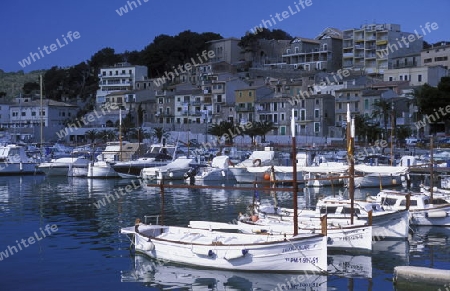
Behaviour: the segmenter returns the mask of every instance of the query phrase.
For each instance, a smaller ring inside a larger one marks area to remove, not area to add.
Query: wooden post
[[[291,123],[292,145],[292,150],[293,172],[293,197],[294,215],[293,219],[294,225],[294,236],[298,235],[298,199],[297,178],[297,170],[296,149],[295,127],[294,113],[294,109],[292,109],[291,114]]]
[[[320,218],[321,224],[321,233],[325,236],[327,236],[327,214],[326,214]]]
[[[164,178],[162,178],[160,183],[161,197],[161,225],[164,225],[164,200],[165,202],[164,195]]]

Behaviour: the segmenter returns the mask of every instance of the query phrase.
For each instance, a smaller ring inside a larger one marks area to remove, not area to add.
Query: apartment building
[[[348,29],[343,31],[343,48],[342,52],[343,58],[343,68],[362,70],[369,74],[383,74],[385,70],[393,68],[393,59],[399,57],[419,53],[423,47],[423,39],[412,33],[402,32],[399,24],[367,24],[357,28]],[[404,42],[402,38],[408,40]]]
[[[301,135],[307,136],[326,137],[330,136],[330,127],[334,126],[335,114],[335,103],[334,101],[335,97],[330,94],[315,94],[299,102],[297,106],[294,107],[294,116],[296,123],[296,131]]]
[[[290,45],[286,50],[282,56],[282,61],[287,64],[288,67],[292,69],[310,71],[327,71],[329,72],[336,71],[342,67],[342,32],[336,29],[334,29],[327,33],[323,33],[315,39],[311,39],[298,37],[291,41]]]
[[[445,69],[450,69],[450,42],[442,42],[429,48],[425,49],[421,51],[421,66],[431,66],[442,65]]]
[[[96,104],[102,104],[106,102],[106,96],[112,92],[117,91],[122,91],[133,90],[137,89],[136,85],[136,81],[147,80],[147,72],[148,70],[146,66],[133,66],[128,63],[119,63],[111,67],[101,68],[98,76],[100,79],[99,84],[99,88],[96,94]]]

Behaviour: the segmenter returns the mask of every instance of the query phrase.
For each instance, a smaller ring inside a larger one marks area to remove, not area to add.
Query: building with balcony
[[[282,56],[282,60],[290,68],[298,70],[311,71],[327,71],[329,72],[336,71],[342,67],[342,32],[336,29],[328,28],[315,39],[302,38],[298,37],[291,41],[290,45],[286,50]]]
[[[137,89],[136,86],[136,81],[143,80],[147,80],[147,72],[148,70],[146,66],[133,66],[128,63],[119,63],[111,67],[101,68],[99,74],[99,88],[96,94],[96,104],[102,104],[106,102],[106,96],[112,92],[117,91],[122,91],[133,90]]]
[[[427,84],[436,88],[442,77],[448,76],[448,71],[445,67],[438,65],[440,66],[428,66],[412,67],[396,69],[391,69],[385,70],[384,75],[384,81],[408,81],[410,86],[421,86]]]
[[[362,94],[366,87],[364,86],[356,86],[358,87],[353,87],[341,89],[335,91],[336,96],[335,99],[335,125],[338,127],[345,127],[347,120],[347,104],[350,104],[350,111],[352,115],[360,113],[361,107],[361,98]]]
[[[330,137],[330,127],[334,126],[335,114],[335,97],[330,94],[315,94],[305,99],[296,106],[294,108],[294,116],[296,124],[296,132],[300,135],[322,137]]]
[[[431,66],[442,65],[445,69],[450,69],[450,42],[441,42],[421,51],[421,66]]]
[[[386,69],[391,69],[394,65],[392,60],[398,57],[420,53],[423,46],[423,40],[415,34],[401,31],[399,24],[367,24],[357,28],[348,29],[343,31],[343,48],[342,52],[343,60],[343,67],[346,68],[365,71],[368,74],[383,74]]]
[[[204,110],[208,110],[209,106],[205,106],[204,100],[204,96],[202,90],[197,88],[195,89],[191,89],[176,91],[174,94],[174,122],[177,124],[182,124],[186,125],[184,129],[188,129],[188,124],[199,124],[205,122],[204,114]],[[210,118],[210,114],[208,117]]]

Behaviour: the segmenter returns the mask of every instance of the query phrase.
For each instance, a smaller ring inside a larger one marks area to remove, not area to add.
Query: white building
[[[42,100],[42,107],[40,99],[24,98],[17,98],[17,103],[9,105],[9,122],[1,125],[3,127],[13,129],[12,131],[18,136],[20,135],[20,139],[24,140],[36,138],[40,135],[39,131],[42,123],[44,140],[57,140],[56,132],[65,126],[67,121],[75,119],[79,108],[75,105],[65,103],[47,99]]]
[[[422,66],[420,67],[414,67],[395,69],[388,69],[384,71],[384,81],[409,81],[411,86],[421,86],[427,84],[436,88],[442,77],[448,76],[448,70],[442,66]]]
[[[102,104],[106,102],[106,95],[112,92],[117,91],[136,90],[136,81],[141,81],[147,79],[147,72],[148,70],[146,66],[133,66],[128,63],[119,63],[112,67],[102,68],[100,69],[99,78],[100,78],[99,85],[100,88],[97,90],[96,99],[96,104]]]

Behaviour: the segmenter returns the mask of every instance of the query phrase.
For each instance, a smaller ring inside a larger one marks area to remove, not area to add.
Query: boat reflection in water
[[[292,273],[240,272],[202,269],[182,266],[155,260],[139,254],[132,256],[134,269],[121,272],[121,282],[135,282],[146,283],[145,286],[157,288],[161,290],[171,290],[177,288],[189,290],[225,290],[229,291],[234,290],[291,290],[322,291],[328,290],[327,280],[333,276],[344,278],[372,278],[372,257],[368,255],[357,255],[336,253],[328,255],[328,268],[329,276],[310,273],[306,274],[300,273]]]
[[[286,290],[327,291],[327,276],[323,275],[295,273],[296,274],[284,273],[238,272],[215,270],[208,270],[184,267],[153,260],[149,258],[139,255],[134,255],[134,269],[129,271],[122,271],[121,278],[121,282],[137,282],[146,283],[146,286],[157,288],[160,290],[172,290],[178,288],[177,290],[228,290],[226,291],[241,290]]]
[[[338,253],[332,254],[328,253],[328,274],[347,278],[372,278],[372,257],[369,255],[356,255],[345,253]]]

